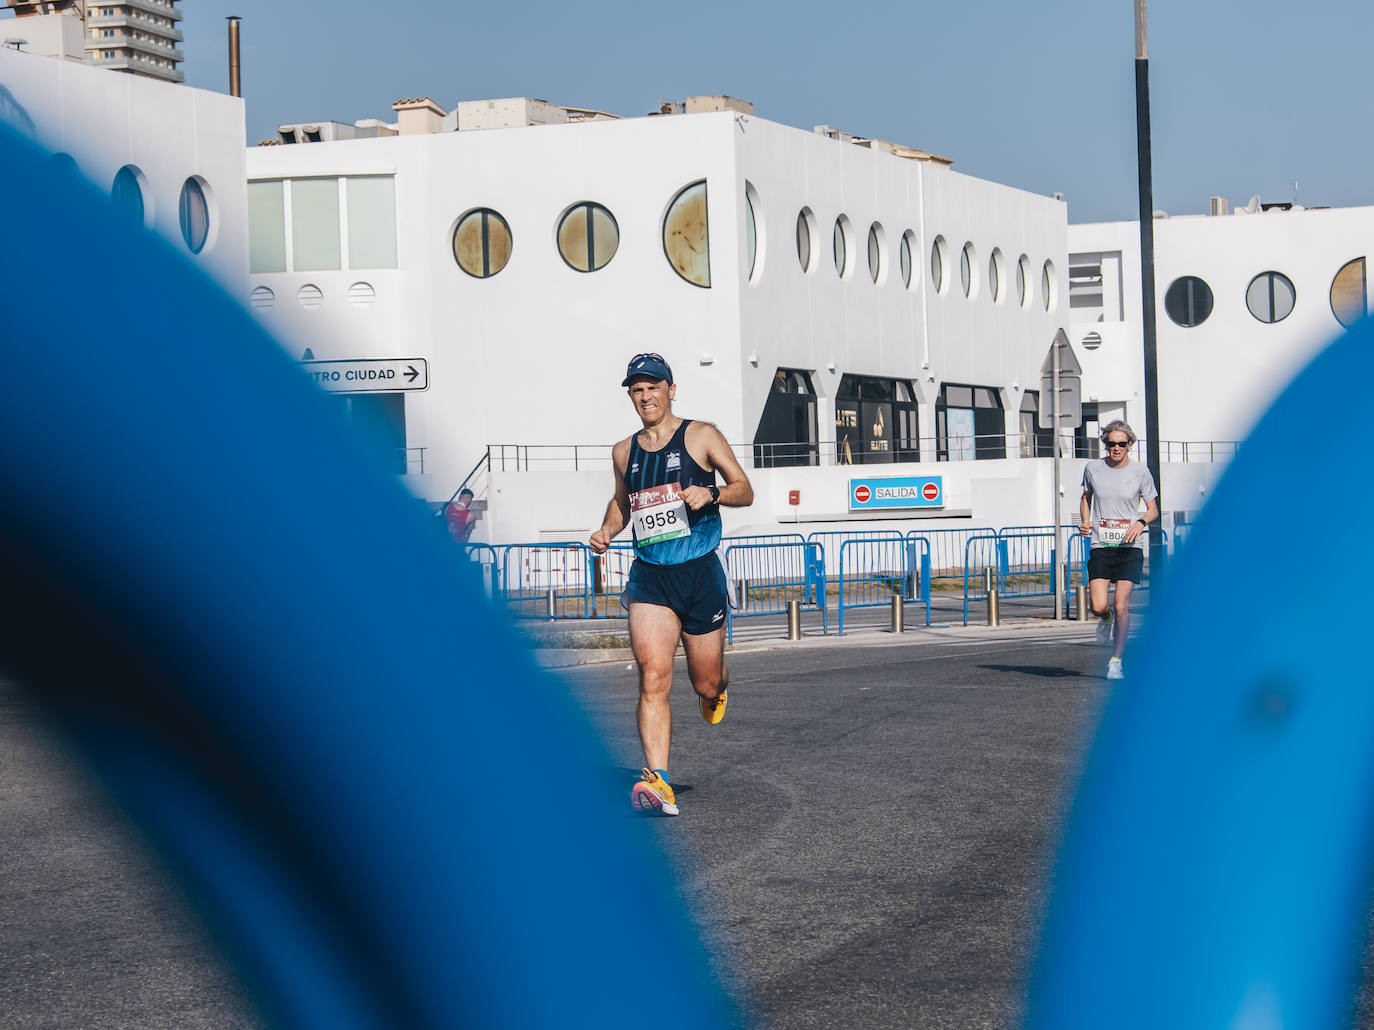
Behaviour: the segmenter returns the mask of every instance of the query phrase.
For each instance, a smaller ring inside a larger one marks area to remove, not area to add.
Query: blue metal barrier
[[[593,556],[588,545],[574,541],[533,544],[512,544],[505,547],[501,558],[502,599],[511,613],[518,618],[572,619],[589,617],[591,608],[591,566]]]
[[[934,584],[944,582],[957,586],[963,577],[963,555],[966,542],[972,537],[992,532],[991,529],[970,529],[925,529],[908,531],[908,538],[919,537],[926,540],[929,548],[930,572],[922,581]]]
[[[799,600],[802,611],[821,611],[824,634],[828,632],[828,618],[822,562],[818,558],[819,547],[800,539],[781,542],[730,544],[725,549],[726,576],[733,596],[727,615],[727,640],[733,642],[734,619],[786,614],[790,600]],[[817,570],[821,570],[820,584],[816,582]]]
[[[925,607],[925,626],[931,625],[931,606],[930,581],[932,569],[931,548],[930,540],[921,535],[912,533],[906,537],[908,578],[905,599],[918,601]]]
[[[807,542],[819,545],[826,564],[826,574],[829,581],[833,583],[838,581],[839,574],[838,561],[842,545],[847,541],[854,540],[858,541],[890,538],[894,535],[901,535],[899,531],[887,530],[817,530],[808,534],[806,538]]]
[[[844,634],[844,615],[846,608],[876,607],[890,605],[893,594],[905,596],[909,573],[907,540],[899,533],[882,533],[878,532],[845,540],[839,544],[839,570],[838,634]]]
[[[623,618],[626,613],[620,602],[635,555],[633,542],[629,540],[612,542],[607,551],[599,555],[591,554],[591,573],[588,585],[588,618],[596,619]]]
[[[468,562],[478,567],[484,591],[489,600],[494,600],[500,593],[500,576],[497,552],[491,545],[479,543],[466,543],[460,545]]]
[[[1055,578],[1058,566],[1053,530],[1043,529],[1037,531],[1001,532],[998,537],[999,578],[998,585],[999,595],[1003,598],[1024,598],[1055,595]]]
[[[986,597],[986,592],[983,587],[984,571],[989,567],[999,569],[999,537],[993,532],[971,536],[965,541],[963,565],[963,624],[967,626],[969,603],[971,598],[975,600]]]

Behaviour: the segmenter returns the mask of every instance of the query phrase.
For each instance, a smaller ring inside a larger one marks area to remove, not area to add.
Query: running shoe
[[[679,814],[673,790],[663,777],[647,768],[643,768],[640,782],[636,783],[632,790],[632,806],[639,811],[675,816]]]
[[[1107,680],[1120,680],[1124,679],[1123,664],[1121,659],[1113,656],[1109,661],[1106,676]]]
[[[724,718],[727,701],[727,691],[723,690],[715,700],[709,700],[703,697],[699,697],[700,708],[705,721],[709,724],[714,725],[720,723]]]
[[[1110,612],[1105,618],[1100,619],[1096,628],[1096,642],[1100,645],[1109,646],[1113,643],[1114,614]]]

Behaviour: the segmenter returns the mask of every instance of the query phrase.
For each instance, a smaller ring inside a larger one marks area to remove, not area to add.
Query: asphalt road
[[[1017,1024],[1048,855],[1090,721],[1105,694],[1104,655],[1083,629],[911,633],[902,638],[871,634],[848,646],[829,641],[732,654],[729,709],[719,727],[704,724],[679,659],[673,699],[675,733],[670,770],[682,815],[676,818],[634,816],[627,797],[641,761],[633,719],[637,674],[627,665],[581,667],[563,674],[606,733],[624,767],[608,771],[608,793],[671,854],[683,893],[702,920],[749,1025],[762,1027],[975,1028]]]
[[[1039,623],[1000,629],[958,628],[744,645],[731,652],[730,709],[719,727],[703,723],[680,661],[673,699],[675,736],[670,771],[683,815],[669,819],[632,814],[627,797],[641,762],[634,725],[635,671],[624,661],[565,669],[558,674],[606,732],[611,758],[602,778],[605,801],[662,848],[670,875],[697,916],[747,1026],[763,1028],[1012,1028],[1018,1024],[1054,840],[1095,714],[1106,697],[1105,654],[1084,626]],[[32,709],[0,684],[0,1026],[13,1027],[219,1028],[260,1025],[202,930],[133,831],[65,751],[42,732]],[[1354,1026],[1374,1030],[1367,996]]]

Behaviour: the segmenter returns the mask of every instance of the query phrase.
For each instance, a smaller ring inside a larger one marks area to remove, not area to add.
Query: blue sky
[[[227,91],[226,14],[243,17],[243,80],[250,142],[274,136],[277,123],[394,117],[389,106],[397,98],[427,95],[449,110],[461,99],[529,96],[631,116],[656,109],[659,99],[725,93],[753,101],[757,116],[805,129],[824,123],[953,157],[956,170],[1040,193],[1063,192],[1073,222],[1134,218],[1137,212],[1134,79],[1134,0],[1068,0],[1053,5],[993,0],[980,4],[902,2],[742,4],[703,0],[692,6],[609,0],[593,7],[539,1],[483,6],[428,0],[297,0],[182,0],[186,83]],[[1176,214],[1205,212],[1209,196],[1291,201],[1296,178],[1300,204],[1346,206],[1374,202],[1366,101],[1374,6],[1355,0],[1298,5],[1270,0],[1154,0],[1149,9],[1155,207]]]

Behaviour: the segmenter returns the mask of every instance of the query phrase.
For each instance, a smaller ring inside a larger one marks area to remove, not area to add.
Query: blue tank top
[[[629,493],[633,494],[645,488],[675,483],[682,487],[695,486],[709,487],[716,484],[715,472],[705,470],[693,460],[685,445],[685,434],[691,420],[684,419],[666,446],[656,451],[649,451],[640,446],[637,432],[631,438],[631,447],[624,479]],[[636,537],[635,546],[637,556],[650,564],[665,565],[681,564],[716,550],[721,542],[721,521],[717,504],[708,504],[696,511],[686,510],[690,535],[640,546]]]

